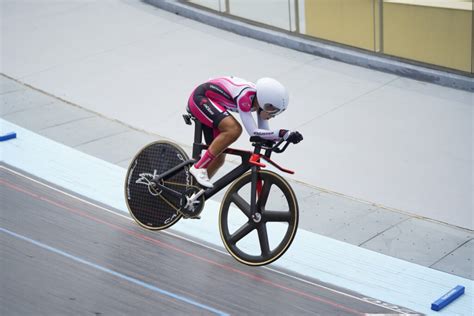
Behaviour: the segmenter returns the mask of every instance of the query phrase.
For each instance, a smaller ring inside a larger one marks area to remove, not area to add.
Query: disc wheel
[[[221,237],[226,248],[233,257],[242,263],[253,266],[266,265],[276,260],[284,254],[291,244],[296,234],[298,223],[298,204],[294,193],[289,184],[279,175],[271,171],[261,170],[258,172],[256,208],[259,215],[256,219],[252,218],[250,208],[251,192],[251,173],[247,173],[233,183],[226,193],[220,208],[219,222]]]
[[[179,211],[180,205],[180,199],[158,189],[156,185],[153,181],[153,176],[161,174],[181,163],[188,160],[188,156],[180,147],[173,143],[165,141],[158,141],[147,145],[135,156],[130,165],[127,172],[125,184],[125,197],[128,208],[133,219],[141,226],[147,229],[154,230],[159,230],[167,228],[176,223],[182,216]],[[183,193],[189,188],[193,187],[194,180],[189,171],[188,165],[173,175],[159,183],[178,192]]]

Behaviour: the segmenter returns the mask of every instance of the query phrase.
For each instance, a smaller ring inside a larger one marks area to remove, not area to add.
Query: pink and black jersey
[[[228,111],[239,113],[239,115],[245,128],[250,136],[260,136],[266,139],[274,140],[279,138],[279,131],[269,131],[268,121],[263,120],[257,115],[258,128],[252,115],[252,107],[253,101],[256,96],[256,91],[255,84],[236,77],[220,77],[211,79],[195,88],[189,99],[188,104],[189,109],[194,116],[205,125],[212,129],[212,135],[205,135],[208,143],[219,134],[218,126],[221,120],[230,115]]]
[[[238,112],[242,111],[246,112],[250,112],[251,110],[253,100],[256,95],[255,85],[252,83],[236,77],[222,77],[220,78],[212,79],[207,82],[208,88],[206,92],[206,96],[215,102],[224,107],[228,110],[234,112]]]

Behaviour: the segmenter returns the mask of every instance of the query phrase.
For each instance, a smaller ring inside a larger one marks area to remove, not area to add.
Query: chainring
[[[199,216],[203,209],[205,204],[204,193],[197,199],[193,202],[190,202],[190,199],[199,192],[202,190],[197,187],[193,186],[186,189],[180,200],[180,207],[179,211],[183,216],[185,218],[201,218]]]

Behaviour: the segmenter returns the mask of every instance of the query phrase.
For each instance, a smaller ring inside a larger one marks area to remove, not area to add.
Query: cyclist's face
[[[254,98],[252,105],[255,110],[259,111],[259,113],[260,117],[264,120],[268,120],[276,116],[275,115],[275,114],[270,113],[263,110],[259,110],[260,106],[257,100],[257,98]]]
[[[260,112],[260,117],[264,120],[268,120],[274,117],[276,115],[267,112],[263,110],[261,111]]]

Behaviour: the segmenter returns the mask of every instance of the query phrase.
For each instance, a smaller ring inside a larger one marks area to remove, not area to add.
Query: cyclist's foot
[[[189,169],[190,172],[196,179],[200,185],[209,188],[213,188],[213,184],[210,181],[208,176],[207,169],[203,168],[195,168],[194,165]]]

